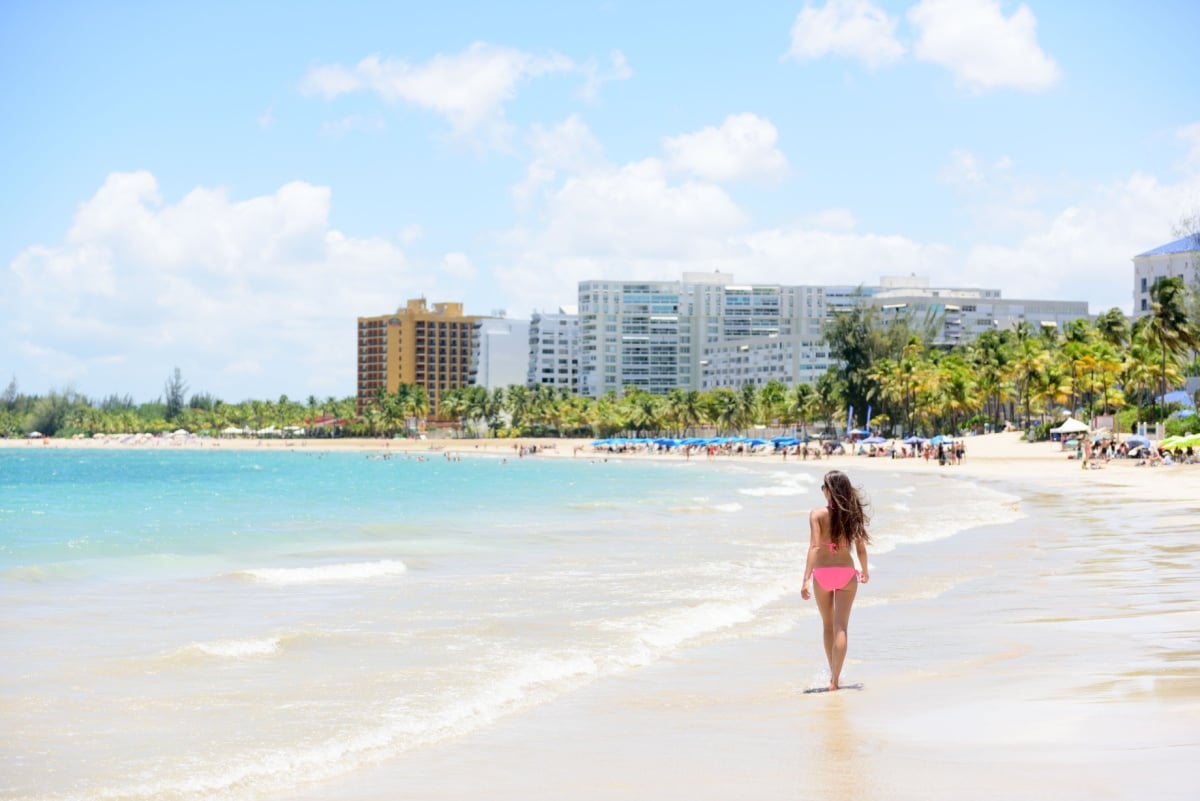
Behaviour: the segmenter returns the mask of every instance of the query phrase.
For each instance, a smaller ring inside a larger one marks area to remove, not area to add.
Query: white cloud
[[[800,221],[802,227],[831,231],[852,231],[857,225],[857,220],[850,210],[843,208],[831,208],[812,214],[804,216]]]
[[[404,226],[399,233],[399,237],[402,244],[406,245],[410,245],[422,239],[424,235],[424,230],[422,226],[414,223]]]
[[[1147,173],[1136,172],[1122,182],[1085,188],[1077,201],[1058,211],[1048,221],[1012,244],[992,242],[973,246],[953,275],[960,284],[1003,286],[1005,297],[1090,299],[1093,314],[1115,306],[1131,311],[1133,280],[1131,261],[1135,255],[1172,240],[1171,224],[1200,189],[1200,175],[1194,173],[1178,184],[1165,184]]]
[[[1183,127],[1177,131],[1177,137],[1187,148],[1182,167],[1185,172],[1200,172],[1200,121]]]
[[[377,55],[367,56],[351,68],[339,64],[314,67],[302,79],[300,86],[302,93],[332,99],[343,94],[366,90],[372,91],[388,102],[403,101],[438,112],[446,118],[456,134],[481,136],[494,142],[503,141],[510,127],[504,122],[503,105],[515,97],[518,84],[527,79],[575,69],[574,63],[564,56],[555,54],[540,56],[514,49],[476,42],[457,55],[436,55],[426,63],[414,65],[402,59],[382,58]]]
[[[982,170],[975,155],[968,151],[961,149],[955,149],[951,153],[947,163],[938,174],[938,179],[944,183],[951,184],[980,184],[984,180]]]
[[[719,128],[709,126],[695,133],[666,138],[663,144],[671,169],[689,172],[703,178],[716,181],[733,181],[752,178],[779,178],[787,166],[786,158],[776,146],[778,136],[775,128],[769,121],[749,113],[728,116]]]
[[[528,138],[532,156],[524,181],[512,188],[512,194],[519,206],[524,207],[543,189],[553,183],[561,170],[578,173],[587,171],[600,163],[602,152],[601,145],[578,115],[571,115],[558,124],[549,127],[533,124]]]
[[[139,398],[153,398],[162,385],[143,386],[146,365],[156,365],[164,378],[178,365],[195,391],[210,391],[228,400],[272,396],[284,390],[343,395],[353,392],[353,320],[360,315],[385,312],[408,297],[442,290],[436,276],[411,264],[395,243],[379,238],[350,238],[329,226],[330,190],[301,182],[288,183],[270,194],[234,201],[221,189],[196,188],[174,204],[162,201],[154,175],[143,172],[111,174],[94,196],[81,205],[63,243],[26,247],[8,266],[8,290],[0,299],[0,338],[26,361],[21,375],[42,374],[49,380],[72,380],[91,393],[130,392]]]
[[[502,244],[508,252],[508,265],[497,269],[497,275],[510,296],[509,307],[553,308],[573,301],[580,280],[611,275],[626,278],[658,278],[676,276],[681,269],[715,269],[720,263],[730,237],[746,225],[747,217],[720,187],[700,181],[671,182],[665,163],[656,159],[646,159],[619,166],[592,164],[580,172],[567,174],[548,182],[531,217],[537,222],[511,230]]]
[[[582,66],[581,70],[585,76],[585,82],[580,91],[581,96],[587,100],[594,100],[602,86],[606,83],[631,79],[634,73],[622,51],[618,50],[612,52],[609,57],[608,69],[604,70],[590,62]]]
[[[1037,40],[1037,21],[1028,7],[1022,3],[1009,17],[1005,17],[998,0],[923,0],[908,11],[908,19],[920,32],[913,52],[917,59],[936,63],[951,70],[958,86],[980,92],[1000,88],[1011,88],[1034,92],[1047,90],[1058,82],[1061,74],[1057,63],[1042,51]]]
[[[859,59],[872,69],[897,61],[903,56],[905,49],[895,37],[896,21],[869,0],[829,0],[823,8],[816,8],[807,5],[799,12],[791,31],[791,46],[787,56],[797,60],[818,59],[828,55],[835,55]]]
[[[457,281],[467,281],[475,279],[477,275],[477,271],[466,254],[459,252],[451,252],[444,255],[440,270]]]
[[[303,94],[310,95],[318,95],[328,100],[343,94],[358,91],[365,88],[365,83],[361,76],[354,70],[339,64],[318,66],[310,69],[301,80],[300,89]]]
[[[674,182],[664,163],[650,158],[620,166],[598,165],[578,174],[565,174],[546,184],[541,203],[505,240],[507,266],[495,271],[509,293],[509,307],[553,308],[576,296],[578,281],[592,279],[675,280],[685,272],[723,271],[744,282],[811,284],[871,284],[884,275],[917,273],[942,286],[1000,287],[1007,298],[1089,300],[1094,313],[1116,305],[1129,312],[1133,255],[1171,240],[1171,227],[1200,194],[1200,168],[1172,184],[1138,171],[1119,183],[1096,185],[1011,174],[1012,158],[982,158],[962,150],[951,155],[967,181],[958,187],[968,191],[963,209],[979,230],[968,235],[975,244],[959,247],[950,242],[920,240],[904,235],[863,231],[850,208],[832,208],[804,215],[791,224],[758,227],[717,185],[702,181]],[[1189,147],[1195,132],[1190,126],[1178,132]]]
[[[322,136],[334,138],[340,138],[351,133],[377,133],[383,131],[386,127],[382,118],[376,115],[363,115],[355,114],[336,120],[323,123],[320,130]]]

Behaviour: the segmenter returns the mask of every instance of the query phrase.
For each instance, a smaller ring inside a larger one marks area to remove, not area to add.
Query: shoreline
[[[1047,481],[1062,487],[1074,487],[1085,481],[1137,489],[1156,498],[1160,490],[1182,488],[1187,476],[1200,477],[1200,465],[1185,464],[1141,466],[1133,459],[1116,459],[1086,470],[1055,442],[1024,443],[1018,431],[964,437],[966,456],[961,464],[939,465],[935,459],[839,454],[816,459],[767,453],[708,455],[635,451],[611,453],[591,448],[591,438],[431,439],[427,440],[367,438],[311,439],[175,438],[126,435],[104,439],[0,439],[0,450],[139,450],[337,452],[423,456],[543,458],[579,458],[647,462],[689,462],[714,466],[729,465],[791,469],[801,466],[857,472],[892,471],[939,474],[949,477],[991,479],[1036,490]],[[522,453],[532,447],[536,452]]]

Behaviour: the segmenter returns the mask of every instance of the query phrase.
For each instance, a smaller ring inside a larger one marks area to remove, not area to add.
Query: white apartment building
[[[864,300],[896,314],[934,315],[940,325],[933,344],[944,347],[973,340],[982,331],[1012,328],[1024,320],[1035,326],[1062,326],[1071,320],[1089,317],[1086,301],[1005,300],[997,289],[931,288],[926,277],[883,277],[879,286],[820,286],[738,285],[730,274],[686,273],[680,281],[587,281],[579,283],[579,393],[593,398],[632,386],[660,395],[673,388],[708,390],[720,387],[738,388],[747,383],[762,385],[775,378],[787,385],[814,381],[835,363],[822,340],[822,326],[831,315]]]
[[[933,314],[941,321],[932,344],[939,347],[947,347],[972,341],[986,330],[1012,330],[1022,321],[1029,323],[1036,331],[1043,327],[1055,327],[1061,330],[1070,321],[1090,318],[1087,301],[1002,299],[1000,289],[960,288],[931,288],[927,278],[918,276],[882,277],[880,286],[873,289],[869,300],[887,312],[911,314],[918,322]]]
[[[813,383],[830,368],[837,365],[820,335],[791,334],[758,338],[740,338],[705,346],[701,358],[701,391],[723,388],[738,389],[749,382],[761,387],[774,379],[789,387],[802,383]]]
[[[586,281],[579,284],[580,346],[579,393],[593,398],[631,385],[659,395],[673,388],[698,389],[735,385],[731,376],[744,376],[743,345],[779,368],[778,358],[788,362],[781,375],[796,376],[819,375],[806,360],[818,358],[821,325],[832,306],[853,304],[856,290],[851,287],[813,287],[737,284],[731,274],[685,273],[682,280],[649,282]]]
[[[1133,318],[1150,312],[1150,289],[1160,279],[1171,277],[1181,277],[1187,287],[1197,287],[1200,283],[1198,276],[1200,269],[1200,234],[1193,234],[1156,248],[1134,257]]]
[[[529,354],[528,350],[530,323],[499,317],[477,319],[472,328],[472,358],[469,374],[471,384],[491,389],[525,384]]]
[[[559,307],[557,313],[533,313],[529,327],[526,385],[531,388],[538,385],[567,389],[574,393],[578,391],[579,374],[580,321],[577,307]]]

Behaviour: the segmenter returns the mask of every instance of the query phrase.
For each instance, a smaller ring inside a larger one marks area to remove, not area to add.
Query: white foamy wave
[[[793,496],[805,494],[809,491],[803,487],[782,485],[784,486],[778,486],[743,488],[739,489],[739,493],[753,497],[764,497]]]
[[[764,487],[748,487],[739,489],[738,493],[753,497],[785,497],[809,494],[815,481],[810,475],[803,473],[773,472],[766,475],[775,483]]]
[[[693,505],[674,507],[672,511],[684,513],[698,513],[709,514],[713,512],[730,513],[741,512],[744,508],[742,505],[735,502],[706,505]]]
[[[1012,523],[1027,516],[1020,510],[1020,497],[1003,493],[968,482],[953,481],[951,490],[927,495],[912,504],[896,503],[881,507],[872,519],[872,553],[882,553],[904,545],[937,541],[979,527]]]
[[[286,585],[366,581],[403,574],[407,571],[406,565],[400,560],[384,560],[375,562],[336,564],[304,568],[266,568],[241,571],[233,575],[273,585]]]
[[[280,649],[282,637],[267,637],[263,638],[231,639],[192,643],[173,653],[177,655],[201,655],[210,657],[231,659],[266,656],[277,653]]]

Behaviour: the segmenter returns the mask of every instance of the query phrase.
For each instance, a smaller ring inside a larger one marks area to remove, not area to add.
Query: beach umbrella
[[[1151,444],[1149,439],[1140,435],[1132,435],[1125,440],[1125,444],[1129,447],[1147,447]]]
[[[903,440],[904,444],[912,445],[917,444],[922,444],[926,442],[926,439],[916,435],[911,435]]]
[[[1050,433],[1069,434],[1083,433],[1088,431],[1090,427],[1086,424],[1069,416],[1061,425],[1050,429]]]
[[[862,439],[862,443],[867,444],[884,444],[887,440],[879,435],[874,435],[863,440]]]

